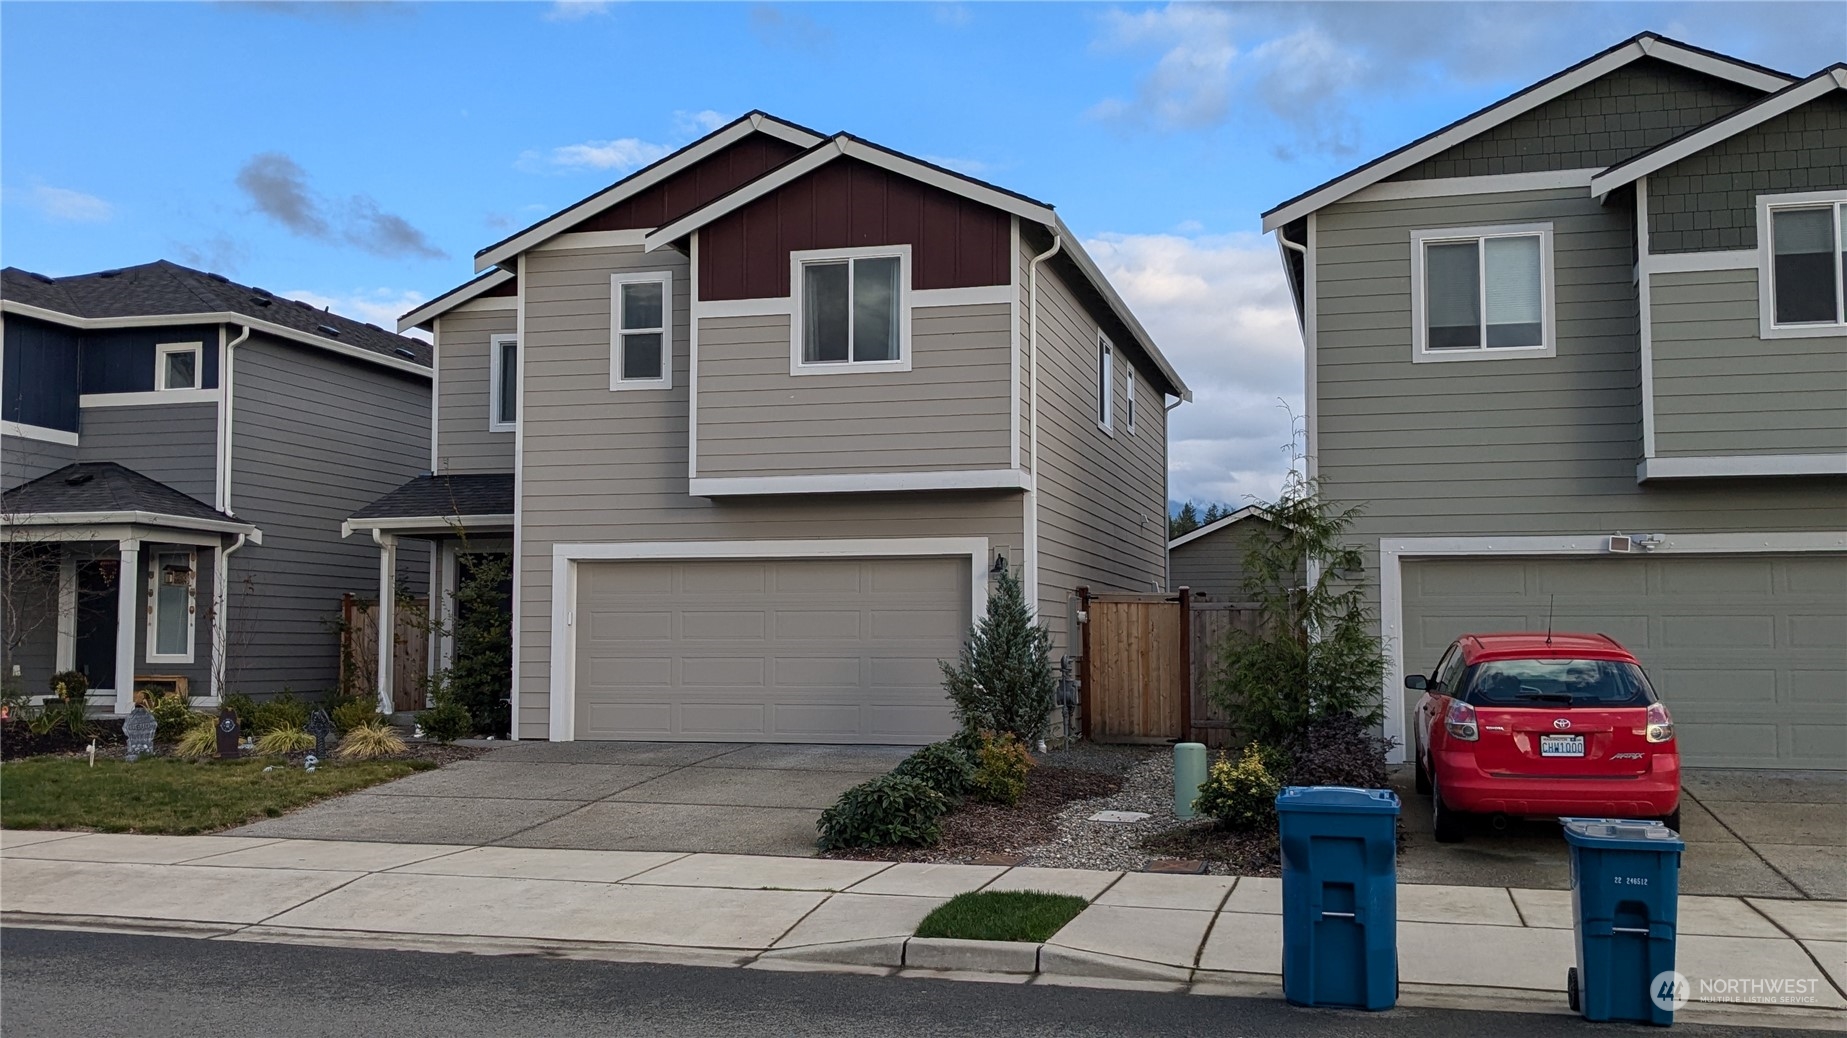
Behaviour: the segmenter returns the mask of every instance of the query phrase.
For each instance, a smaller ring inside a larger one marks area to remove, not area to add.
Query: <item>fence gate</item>
[[[1195,600],[1188,604],[1186,611],[1190,627],[1189,682],[1192,707],[1190,740],[1202,742],[1213,749],[1230,745],[1232,741],[1228,712],[1211,699],[1210,690],[1219,669],[1219,657],[1224,639],[1234,630],[1254,635],[1258,628],[1259,613],[1254,605],[1206,602]]]
[[[416,597],[408,609],[402,599],[395,613],[393,673],[393,704],[396,711],[413,711],[425,709],[424,688],[428,663],[428,630],[417,623],[415,614],[427,614],[427,597]],[[341,654],[341,690],[349,694],[375,696],[377,645],[377,601],[362,599],[350,593],[342,595]]]
[[[1081,706],[1084,735],[1096,742],[1155,743],[1202,741],[1213,748],[1228,745],[1231,733],[1226,712],[1210,700],[1209,691],[1223,639],[1233,630],[1255,631],[1258,612],[1250,605],[1200,601],[1185,587],[1172,594],[1090,594],[1087,588],[1077,589],[1083,619],[1080,653],[1083,663]]]

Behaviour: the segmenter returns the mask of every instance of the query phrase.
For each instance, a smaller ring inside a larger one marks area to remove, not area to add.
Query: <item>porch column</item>
[[[114,709],[117,714],[127,714],[133,710],[136,634],[142,619],[138,605],[138,594],[140,582],[140,539],[126,538],[119,541],[118,606],[114,682],[115,700]]]
[[[397,536],[374,529],[373,536],[380,549],[379,592],[379,604],[376,615],[377,625],[377,666],[376,689],[381,713],[388,715],[394,711],[395,602],[395,582],[397,566]]]

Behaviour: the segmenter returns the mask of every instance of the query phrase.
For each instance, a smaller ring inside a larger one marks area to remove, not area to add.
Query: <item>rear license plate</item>
[[[1540,737],[1540,752],[1542,757],[1582,757],[1585,753],[1585,743],[1584,736],[1580,734],[1547,734]]]

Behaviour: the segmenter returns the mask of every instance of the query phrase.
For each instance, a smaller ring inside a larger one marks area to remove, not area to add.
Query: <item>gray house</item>
[[[1173,589],[1185,587],[1216,602],[1249,602],[1253,599],[1246,589],[1247,575],[1246,559],[1249,551],[1274,534],[1278,525],[1267,516],[1261,505],[1248,505],[1171,540],[1168,545],[1168,584]],[[1297,573],[1297,582],[1306,575]]]
[[[1051,206],[844,134],[828,136],[754,112],[477,255],[482,276],[403,319],[435,331],[437,362],[435,476],[351,517],[349,528],[439,541],[450,555],[506,544],[513,551],[516,738],[922,743],[953,728],[936,661],[954,658],[997,570],[1017,572],[1064,653],[1074,589],[1152,591],[1164,586],[1167,401],[1189,391]]]
[[[1847,329],[1843,317],[1843,234],[1847,221],[1847,76],[1839,65],[1805,80],[1645,33],[1274,208],[1263,220],[1277,234],[1306,338],[1309,463],[1335,504],[1366,506],[1356,531],[1371,557],[1391,666],[1384,691],[1389,735],[1404,740],[1402,674],[1427,670],[1460,632],[1557,629],[1607,632],[1640,656],[1675,718],[1688,765],[1847,768]]]
[[[93,699],[126,713],[138,687],[175,687],[209,703],[224,694],[319,690],[336,684],[340,657],[337,621],[343,592],[376,594],[381,582],[375,551],[341,539],[341,523],[352,511],[428,467],[431,353],[428,344],[210,274],[163,262],[56,279],[11,267],[3,273],[4,367],[0,375],[0,528],[5,544],[4,670],[29,693],[42,694],[52,671],[76,669],[89,675]],[[423,578],[413,559],[404,574]]]

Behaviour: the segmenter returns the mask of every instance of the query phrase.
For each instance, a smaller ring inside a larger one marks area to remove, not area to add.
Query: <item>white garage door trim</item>
[[[1382,694],[1385,707],[1384,731],[1397,741],[1387,758],[1392,763],[1404,763],[1408,736],[1401,691],[1404,672],[1402,564],[1410,559],[1451,557],[1592,556],[1608,554],[1608,533],[1562,537],[1386,538],[1380,539],[1380,627],[1386,641],[1387,669]],[[1658,556],[1704,554],[1805,553],[1847,551],[1847,534],[1823,532],[1664,535],[1650,554]]]
[[[575,605],[577,594],[577,567],[580,562],[651,560],[772,559],[827,559],[932,556],[967,557],[971,575],[971,618],[979,618],[986,610],[988,538],[961,538],[933,538],[597,543],[557,544],[553,547],[552,623],[548,729],[550,741],[574,741],[575,714]]]

